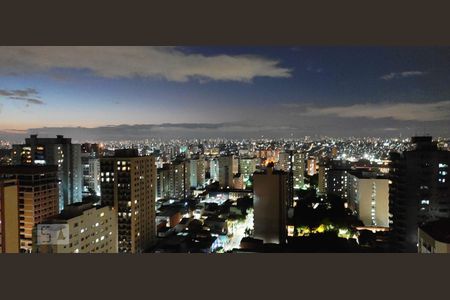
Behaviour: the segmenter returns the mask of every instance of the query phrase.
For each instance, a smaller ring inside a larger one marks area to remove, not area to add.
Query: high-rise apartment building
[[[317,161],[316,157],[312,156],[310,156],[307,160],[307,172],[308,176],[314,176],[317,172]]]
[[[357,214],[359,219],[363,222],[365,226],[372,226],[389,227],[389,179],[379,176],[375,173],[363,172],[350,172],[348,175],[348,195],[349,205]]]
[[[344,199],[348,199],[348,174],[351,169],[350,165],[347,161],[335,160],[331,162],[330,167],[327,172],[327,193],[330,194],[336,195]]]
[[[105,157],[101,158],[101,186],[102,204],[112,206],[118,215],[118,242],[119,252],[134,253],[142,252],[155,243],[156,235],[155,217],[156,213],[155,203],[157,178],[155,160],[154,156],[138,156],[138,151],[134,149],[128,149],[124,150],[116,150],[114,157]]]
[[[209,160],[210,169],[209,167],[210,173],[210,179],[215,182],[219,181],[219,162],[217,158],[216,158]]]
[[[277,169],[278,169],[285,172],[289,172],[291,169],[292,154],[291,151],[285,151],[279,153],[279,156],[277,164]]]
[[[25,144],[13,145],[13,164],[18,165],[28,164],[41,165],[56,165],[58,168],[59,190],[59,211],[66,205],[82,201],[82,180],[83,174],[81,160],[81,145],[72,143],[70,138],[64,138],[61,134],[54,138],[40,138],[36,135],[32,135],[25,139]]]
[[[329,168],[329,162],[325,160],[319,162],[318,173],[318,180],[317,193],[320,195],[325,195],[327,192],[327,180]]]
[[[432,137],[428,136],[414,137],[410,141],[415,145],[414,149],[401,153],[391,153],[390,178],[392,182],[390,186],[390,194],[391,234],[393,251],[406,252],[417,252],[418,241],[417,237],[418,227],[427,222],[450,217],[450,181],[448,176],[450,161],[450,152],[438,149],[436,143],[432,141]]]
[[[304,154],[302,152],[291,150],[287,150],[279,154],[279,159],[277,165],[277,169],[285,172],[288,174],[289,184],[289,194],[288,205],[292,207],[293,205],[294,189],[298,189],[302,188],[304,184],[305,162]]]
[[[100,158],[96,157],[94,153],[87,153],[83,152],[81,153],[82,171],[83,175],[82,192],[82,196],[85,197],[89,196],[94,195],[100,196]]]
[[[170,165],[165,163],[162,167],[157,169],[157,199],[162,199],[171,197],[170,196]]]
[[[231,188],[233,184],[233,178],[235,173],[237,173],[238,172],[234,170],[235,163],[234,165],[234,155],[230,155],[226,156],[221,156],[218,158],[219,168],[219,184],[221,188]]]
[[[40,253],[118,253],[118,240],[117,233],[118,227],[117,220],[118,216],[113,207],[102,205],[96,205],[91,202],[82,202],[69,205],[58,215],[43,222],[40,226],[54,225],[59,224],[65,225],[67,229],[66,233],[68,236],[64,237],[64,243],[55,243],[52,241],[49,243],[38,243],[39,240],[37,236],[39,233],[35,227],[33,239],[34,243],[33,252]]]
[[[296,151],[298,152],[293,152],[292,157],[292,165],[291,163],[292,168],[293,182],[293,187],[294,189],[298,189],[302,188],[304,184],[305,168],[305,158],[304,153],[300,152]]]
[[[191,157],[190,164],[190,187],[195,188],[204,186],[206,182],[205,179],[205,160],[203,155],[199,155],[198,157],[192,158]]]
[[[253,174],[256,170],[257,159],[253,157],[243,157],[239,158],[239,172],[243,177],[244,182],[248,183],[251,177],[252,179],[253,175]]]
[[[19,230],[18,197],[18,189],[16,180],[12,179],[0,179],[0,253],[19,253]]]
[[[42,222],[48,218],[52,217],[58,214],[59,210],[58,183],[58,171],[57,166],[25,165],[17,165],[13,166],[5,166],[0,169],[0,178],[12,178],[17,181],[18,189],[18,203],[19,225],[20,252],[32,252],[32,232],[35,225]]]
[[[270,164],[264,172],[259,173],[255,173],[253,178],[254,182],[254,238],[261,239],[266,243],[285,244],[287,234],[286,227],[286,223],[289,195],[289,175],[285,172],[273,169],[273,164]]]
[[[181,159],[177,158],[169,164],[169,193],[170,197],[181,199],[187,199],[190,195],[190,186],[191,188],[190,179],[190,164],[189,160]]]

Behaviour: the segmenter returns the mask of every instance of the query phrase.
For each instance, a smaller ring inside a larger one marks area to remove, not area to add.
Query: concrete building
[[[228,156],[221,156],[218,158],[219,166],[219,186],[222,188],[230,188],[232,187],[234,174],[238,171],[234,169],[235,164],[234,155],[230,155]]]
[[[18,191],[18,188],[16,180],[6,179],[0,179],[0,253],[19,253],[19,245],[20,241],[19,236]]]
[[[100,196],[101,191],[100,186],[100,159],[96,157],[91,153],[81,153],[81,157],[83,177],[82,196],[84,197],[94,195]]]
[[[36,135],[32,135],[25,139],[25,144],[17,145],[13,145],[13,164],[18,165],[28,164],[43,165],[56,165],[58,168],[59,190],[59,210],[61,211],[66,205],[82,201],[82,180],[83,174],[81,160],[81,144],[72,144],[71,138],[64,138],[61,134],[54,138],[40,138]]]
[[[169,198],[170,196],[170,165],[165,163],[162,167],[157,169],[157,199],[162,199]]]
[[[429,222],[423,225],[419,226],[418,233],[418,238],[419,244],[418,249],[418,253],[439,253],[446,254],[450,253],[450,219],[440,219],[435,221]]]
[[[214,158],[216,159],[212,159],[209,161],[210,169],[209,167],[210,173],[210,179],[215,182],[219,181],[219,163],[218,159]]]
[[[138,253],[142,252],[155,243],[156,237],[156,232],[155,217],[156,211],[155,207],[156,189],[156,171],[155,158],[152,156],[138,156],[137,149],[127,149],[125,150],[115,150],[115,156],[101,158],[101,184],[102,204],[112,206],[118,215],[118,240],[119,252],[134,253]]]
[[[374,173],[364,172],[350,172],[348,175],[348,195],[349,207],[357,213],[359,219],[367,226],[389,227],[389,179],[378,176]]]
[[[254,237],[262,240],[266,243],[284,244],[286,240],[287,234],[286,224],[289,190],[289,175],[285,172],[273,169],[273,164],[270,164],[264,172],[254,174]]]
[[[316,157],[312,156],[310,156],[307,160],[307,172],[308,176],[314,176],[317,172],[317,161]]]
[[[112,207],[108,206],[95,205],[89,202],[70,204],[58,215],[53,218],[47,220],[42,224],[38,224],[42,226],[60,224],[66,225],[67,231],[66,242],[60,244],[51,242],[48,244],[39,244],[38,236],[39,232],[35,228],[33,237],[34,243],[33,252],[40,253],[118,253],[118,242],[117,231],[118,227],[117,220],[117,213]]]
[[[390,178],[392,182],[390,188],[391,240],[393,251],[417,253],[418,241],[417,234],[418,226],[431,221],[450,217],[450,181],[448,176],[450,161],[450,152],[438,149],[436,144],[429,135],[410,139],[415,148],[401,153],[391,153]]]
[[[318,182],[317,193],[320,195],[325,195],[327,192],[328,187],[327,186],[327,180],[329,168],[329,164],[328,161],[321,161],[319,162],[318,173]]]
[[[189,197],[191,193],[190,190],[191,185],[190,182],[190,163],[188,160],[180,159],[174,159],[169,166],[169,196],[180,199],[185,199]]]
[[[284,151],[286,152],[280,152],[279,155],[278,161],[276,165],[277,169],[278,169],[285,172],[289,172],[291,169],[292,153],[288,151]]]
[[[199,155],[199,156],[190,160],[190,187],[195,188],[200,187],[204,187],[206,182],[205,179],[205,160],[203,155]]]
[[[243,157],[239,158],[239,172],[244,178],[244,182],[249,182],[249,181],[253,176],[253,174],[256,170],[257,159],[252,157]]]
[[[52,217],[58,214],[59,210],[58,179],[58,171],[57,166],[25,165],[18,165],[14,166],[5,166],[0,169],[0,178],[12,178],[17,181],[18,189],[18,202],[19,226],[20,252],[32,252],[32,232],[35,225],[42,222],[48,218]]]
[[[234,175],[233,179],[233,183],[232,187],[233,189],[242,190],[246,188],[246,184],[244,180],[244,176],[242,174],[238,173],[239,174]]]
[[[298,152],[298,151],[293,153],[292,158],[293,187],[294,189],[298,189],[302,188],[304,184],[305,168],[305,158],[304,153]]]
[[[339,196],[344,199],[348,199],[348,174],[351,169],[350,164],[345,161],[335,160],[331,162],[330,167],[327,172],[327,193],[330,194]]]

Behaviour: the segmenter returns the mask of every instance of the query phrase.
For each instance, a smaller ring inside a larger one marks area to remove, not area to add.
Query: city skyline
[[[191,138],[224,137],[228,138],[273,137],[301,137],[307,135],[354,136],[408,136],[417,134],[448,135],[450,126],[450,48],[441,47],[188,47],[26,47],[0,47],[0,132],[4,137],[20,139],[30,133],[37,133],[42,136],[67,135],[77,140],[120,138],[184,137]]]

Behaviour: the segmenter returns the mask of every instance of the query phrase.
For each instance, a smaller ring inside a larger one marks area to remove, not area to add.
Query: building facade
[[[217,158],[216,158],[209,160],[210,179],[214,182],[218,182],[219,180],[219,162]]]
[[[38,165],[56,165],[58,168],[59,192],[59,210],[61,211],[66,205],[82,201],[82,186],[83,174],[81,160],[81,144],[72,144],[71,138],[64,138],[61,134],[54,138],[40,138],[36,135],[32,135],[25,139],[25,144],[13,145],[13,165],[31,164]]]
[[[101,191],[100,188],[100,158],[96,157],[94,153],[81,153],[82,171],[83,175],[82,190],[82,196],[85,197],[89,196],[94,195],[100,196]]]
[[[58,215],[52,218],[48,219],[40,225],[52,225],[61,224],[67,226],[67,235],[65,243],[58,244],[58,243],[38,244],[37,230],[35,228],[33,239],[34,243],[33,252],[38,253],[118,253],[118,243],[117,230],[118,228],[116,211],[111,206],[99,206],[92,203],[83,203],[69,205]]]
[[[0,179],[0,253],[19,253],[19,245],[20,241],[19,236],[18,189],[17,182],[13,179]]]
[[[297,151],[292,154],[292,163],[293,187],[294,189],[298,189],[302,188],[304,184],[305,170],[305,157],[304,153],[300,152]]]
[[[35,225],[42,222],[48,218],[52,217],[58,214],[59,210],[58,175],[58,170],[56,166],[26,165],[17,165],[13,166],[7,166],[0,168],[0,177],[7,178],[11,178],[17,181],[18,189],[18,200],[19,226],[20,252],[32,252],[32,232]]]
[[[206,163],[203,155],[199,155],[199,156],[190,160],[190,187],[195,188],[200,187],[204,187],[206,182],[205,179],[206,174],[205,173],[205,167]]]
[[[436,144],[429,135],[421,137],[415,137],[411,139],[414,149],[401,153],[391,153],[390,177],[391,181],[390,190],[390,211],[391,243],[394,251],[403,252],[417,252],[418,242],[417,234],[419,226],[427,222],[450,217],[450,187],[449,178],[450,152],[438,149]]]
[[[312,156],[310,156],[307,160],[307,172],[308,176],[314,176],[317,172],[317,161],[316,157]]]
[[[318,181],[317,192],[319,195],[323,195],[327,193],[327,184],[328,184],[327,180],[329,168],[329,164],[328,161],[324,160],[319,162],[318,173]]]
[[[254,237],[262,240],[266,243],[285,244],[287,236],[286,225],[289,191],[289,175],[285,172],[273,169],[273,164],[270,164],[264,172],[254,174]]]
[[[252,178],[253,174],[256,170],[257,160],[256,158],[248,157],[242,157],[240,158],[239,159],[239,173],[243,175],[244,177],[244,181],[248,181]]]
[[[354,173],[350,172],[348,175],[348,200],[350,208],[356,212],[359,219],[363,222],[365,226],[374,226],[389,227],[389,179],[375,175],[377,174],[364,172]]]
[[[170,163],[169,168],[169,195],[174,198],[181,199],[186,199],[191,195],[190,190],[191,186],[190,181],[190,164],[189,160],[181,159],[176,159]]]
[[[115,157],[105,157],[101,158],[101,186],[102,204],[113,207],[118,216],[118,242],[119,252],[124,253],[139,253],[144,251],[155,243],[156,235],[156,229],[155,220],[156,210],[155,205],[157,176],[155,160],[154,156],[138,156],[137,150],[131,149],[125,150],[115,150]]]
[[[157,199],[162,199],[169,198],[170,196],[170,168],[169,164],[164,164],[162,167],[157,169]]]
[[[351,169],[349,163],[345,161],[336,160],[332,161],[330,167],[327,172],[327,193],[338,196],[344,199],[348,199],[348,174]]]
[[[229,155],[227,156],[221,156],[218,158],[219,168],[219,186],[222,188],[231,188],[233,184],[233,178],[235,173],[238,171],[234,169],[235,163],[234,155]]]
[[[418,253],[429,254],[438,253],[442,254],[446,254],[450,253],[450,219],[438,219],[440,220],[432,221],[420,226],[418,230]]]

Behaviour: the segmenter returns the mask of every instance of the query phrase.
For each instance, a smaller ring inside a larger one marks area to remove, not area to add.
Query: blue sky
[[[310,133],[342,135],[361,134],[368,135],[397,134],[423,128],[433,134],[447,135],[450,112],[450,48],[436,47],[322,47],[287,46],[283,47],[42,47],[0,47],[0,130],[77,126],[90,127],[125,124],[198,123],[250,123],[294,132],[299,135]],[[422,117],[414,118],[420,112]]]

